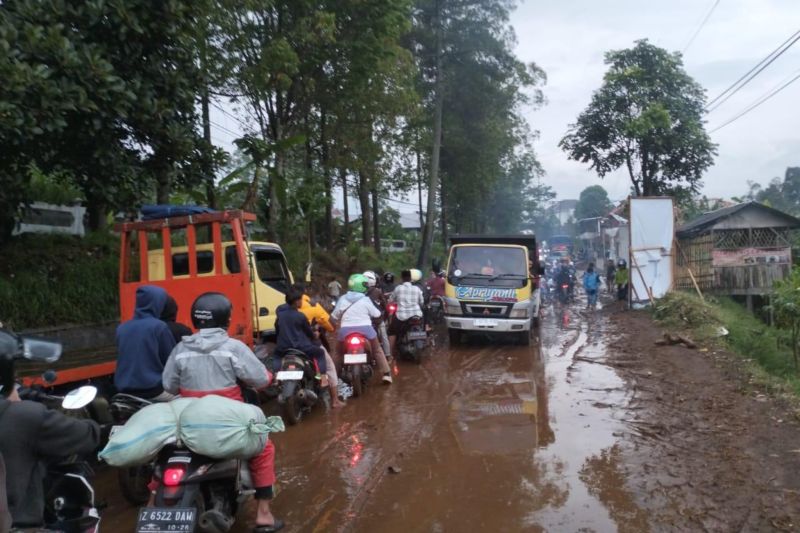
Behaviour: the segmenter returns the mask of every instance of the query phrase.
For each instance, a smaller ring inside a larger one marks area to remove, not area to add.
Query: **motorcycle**
[[[406,323],[405,332],[397,339],[397,350],[400,355],[417,363],[421,362],[425,350],[427,346],[427,333],[424,326],[422,318],[418,316],[412,316]]]
[[[101,520],[95,500],[95,492],[89,480],[95,475],[87,461],[74,457],[67,461],[48,465],[44,483],[45,496],[44,520],[46,529],[67,533],[99,533]],[[95,387],[86,385],[74,390],[63,396],[52,395],[45,392],[43,386],[21,387],[18,392],[21,399],[39,402],[54,408],[59,407],[64,411],[81,413],[95,398],[98,392]],[[55,382],[55,373],[49,370],[44,383]]]
[[[123,496],[130,504],[138,506],[144,504],[149,500],[150,492],[148,485],[152,478],[154,465],[151,463],[143,465],[119,468],[117,473],[118,481]],[[122,426],[137,412],[153,402],[135,396],[123,393],[118,393],[111,398],[110,409],[115,427]]]
[[[154,477],[160,484],[154,495],[154,506],[139,509],[136,532],[161,531],[175,531],[209,533],[225,533],[232,528],[239,507],[253,491],[249,469],[246,462],[234,459],[218,460],[196,454],[186,449],[173,444],[162,449],[155,463]]]
[[[432,296],[429,306],[429,318],[432,325],[436,325],[441,324],[444,320],[444,303],[442,297],[438,296]]]
[[[559,288],[558,296],[559,300],[562,305],[566,305],[569,301],[571,296],[570,291],[570,284],[562,284]]]
[[[349,384],[352,388],[354,397],[360,397],[373,374],[373,369],[369,359],[370,350],[368,341],[364,336],[358,333],[352,333],[346,337],[340,345],[340,351],[343,355],[343,366],[341,374],[341,378]]]
[[[308,359],[303,352],[296,350],[289,350],[282,358],[281,370],[277,372],[275,378],[279,389],[278,400],[284,418],[289,425],[297,425],[318,401],[321,395],[320,381],[316,379],[318,372],[317,363]]]

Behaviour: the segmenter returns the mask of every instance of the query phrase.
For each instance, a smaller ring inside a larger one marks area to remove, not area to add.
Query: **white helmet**
[[[375,272],[373,271],[365,271],[363,274],[367,281],[367,287],[370,288],[375,287],[377,283],[377,276]]]
[[[417,282],[421,280],[422,278],[422,272],[418,269],[410,269],[411,277],[412,282]]]

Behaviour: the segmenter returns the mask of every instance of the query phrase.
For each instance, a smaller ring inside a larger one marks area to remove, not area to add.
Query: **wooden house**
[[[800,219],[757,202],[747,202],[709,212],[678,228],[676,233],[677,241],[675,277],[675,286],[679,289],[695,290],[695,286],[705,293],[747,297],[748,307],[752,309],[752,297],[769,294],[775,281],[780,280],[788,275],[792,267],[792,256],[790,231],[800,227]]]

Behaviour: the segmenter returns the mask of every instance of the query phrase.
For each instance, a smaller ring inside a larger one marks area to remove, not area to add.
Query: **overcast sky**
[[[536,63],[546,71],[549,81],[544,89],[548,102],[542,109],[523,112],[533,128],[540,130],[537,152],[546,172],[545,182],[553,187],[560,198],[575,198],[586,185],[602,184],[614,200],[628,195],[630,183],[626,174],[619,173],[601,180],[584,165],[568,160],[557,144],[571,123],[589,102],[593,91],[600,86],[604,72],[603,53],[607,50],[631,47],[635,40],[644,38],[671,51],[683,50],[716,0],[525,0],[510,18],[518,37],[517,55],[524,61]],[[720,0],[719,4],[684,56],[686,71],[708,90],[709,99],[715,97],[800,28],[800,0]],[[782,177],[787,166],[800,166],[800,84],[799,80],[749,114],[712,134],[712,138],[719,146],[715,165],[706,173],[704,193],[712,197],[728,197],[746,192],[746,180],[764,183],[777,176]],[[800,72],[800,46],[798,42],[737,94],[707,116],[709,130],[728,120],[764,94]]]

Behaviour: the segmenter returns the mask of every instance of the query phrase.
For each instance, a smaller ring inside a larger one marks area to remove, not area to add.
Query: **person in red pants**
[[[183,397],[200,397],[212,394],[243,401],[243,396],[237,380],[257,389],[266,388],[272,380],[272,375],[245,344],[228,336],[227,332],[231,314],[231,301],[221,293],[209,292],[198,297],[193,304],[191,312],[192,322],[198,332],[183,339],[172,351],[163,371],[163,386],[165,390]],[[263,452],[249,461],[249,465],[255,489],[255,497],[258,502],[255,533],[269,533],[283,529],[284,523],[273,516],[270,507],[275,479],[274,461],[275,455],[274,445],[268,440]]]

